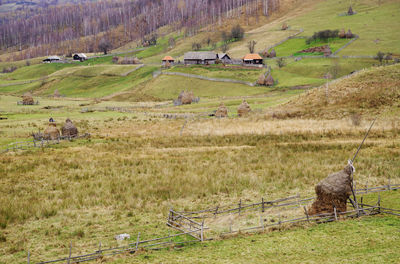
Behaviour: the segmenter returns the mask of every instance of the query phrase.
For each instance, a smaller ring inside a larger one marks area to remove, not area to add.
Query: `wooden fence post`
[[[337,221],[338,220],[336,207],[334,204],[334,211],[335,221]]]
[[[240,198],[239,207],[239,215],[241,215],[241,205],[242,203]]]
[[[388,184],[388,188],[389,192],[391,189],[390,185],[391,187],[391,178],[389,175]]]
[[[381,208],[380,203],[381,205],[381,200],[380,193],[378,193],[378,212],[381,213]]]
[[[217,206],[214,214],[214,218],[216,218],[218,212],[219,206]]]
[[[70,262],[72,251],[72,242],[70,242],[69,253],[68,262],[66,263],[70,264]]]
[[[99,243],[99,249],[98,251],[101,255],[102,253],[101,248],[102,244],[101,246],[101,240]]]
[[[30,264],[30,252],[28,250],[27,263]]]
[[[308,211],[307,212],[306,206],[303,206],[303,208],[307,218],[307,221],[310,222]]]
[[[203,218],[201,226],[201,240],[203,243],[204,239],[204,218]]]
[[[262,196],[262,211],[264,214],[265,210],[264,199]]]
[[[136,248],[136,252],[138,249],[140,237],[140,232],[139,232],[137,237]]]

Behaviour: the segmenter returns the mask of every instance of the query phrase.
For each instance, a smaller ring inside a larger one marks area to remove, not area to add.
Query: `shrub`
[[[231,38],[235,40],[239,40],[243,39],[244,35],[244,29],[239,25],[235,25],[237,26],[232,27],[231,32]]]
[[[384,60],[384,56],[385,54],[383,52],[379,51],[376,56],[375,59],[377,59],[382,65],[383,58]]]
[[[315,32],[312,37],[308,38],[306,42],[308,44],[309,44],[315,41],[320,40],[326,41],[333,38],[337,38],[339,35],[339,30],[322,30],[324,31]]]

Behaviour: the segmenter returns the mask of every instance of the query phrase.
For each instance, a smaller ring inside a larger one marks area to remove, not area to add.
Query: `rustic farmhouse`
[[[164,66],[168,64],[170,64],[170,65],[174,63],[175,61],[173,57],[169,56],[165,56],[162,60],[162,65]]]
[[[73,60],[79,61],[83,62],[83,61],[87,60],[87,56],[86,55],[82,53],[77,53],[79,54],[74,54],[73,56]]]
[[[61,61],[60,57],[56,56],[50,56],[42,61],[45,63],[48,63],[57,62]]]
[[[243,63],[246,64],[263,64],[263,60],[262,57],[258,54],[247,54],[247,55],[243,57]]]
[[[217,54],[212,52],[186,52],[184,56],[184,63],[187,64],[215,64],[217,58]]]
[[[219,53],[218,55],[217,53],[217,58],[223,62],[223,63],[227,64],[232,62],[232,60],[230,56],[226,53]]]

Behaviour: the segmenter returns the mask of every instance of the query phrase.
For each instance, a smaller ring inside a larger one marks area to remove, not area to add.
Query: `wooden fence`
[[[103,249],[100,242],[98,249],[91,253],[75,256],[72,255],[72,243],[70,244],[68,257],[48,261],[34,262],[38,264],[59,263],[80,263],[102,259],[102,258],[119,254],[133,254],[141,250],[158,250],[166,248],[173,248],[177,246],[185,244],[203,242],[213,238],[206,238],[205,231],[211,229],[205,226],[205,219],[212,218],[216,218],[224,214],[245,214],[255,210],[264,213],[269,209],[276,208],[279,210],[295,209],[303,211],[303,215],[283,220],[279,215],[279,220],[272,223],[266,224],[267,220],[261,213],[258,225],[248,227],[233,229],[231,224],[229,230],[219,233],[220,237],[232,234],[244,232],[253,232],[264,231],[269,229],[297,223],[325,223],[335,221],[342,219],[359,217],[383,213],[400,216],[400,209],[382,208],[381,203],[380,195],[375,205],[363,203],[363,197],[355,209],[344,212],[337,212],[335,207],[333,213],[320,214],[316,215],[309,215],[305,205],[315,199],[314,197],[310,198],[300,199],[299,195],[268,201],[262,198],[260,202],[245,204],[240,200],[237,204],[216,207],[194,212],[181,212],[170,209],[166,225],[181,232],[172,235],[146,240],[140,240],[140,232],[137,236],[136,242],[123,246],[107,248]],[[367,187],[355,190],[357,194],[363,194],[400,189],[400,184],[389,184],[376,187]],[[28,264],[30,264],[31,253],[28,251]],[[180,237],[180,241],[175,241],[172,239]],[[197,220],[201,218],[201,222]]]
[[[3,150],[0,150],[0,154],[12,151],[21,150],[26,150],[38,148],[42,148],[53,145],[59,144],[61,141],[66,140],[70,141],[73,139],[85,138],[89,138],[90,134],[86,133],[82,135],[77,137],[64,136],[60,136],[58,139],[52,140],[44,139],[40,140],[36,140],[34,139],[29,141],[17,142],[12,143],[3,148]]]

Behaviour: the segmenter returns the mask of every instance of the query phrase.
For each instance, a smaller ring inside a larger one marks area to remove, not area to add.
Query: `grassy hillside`
[[[379,113],[394,115],[398,114],[398,110],[400,105],[400,91],[398,88],[400,85],[400,64],[390,66],[374,68],[362,71],[349,78],[337,81],[332,83],[327,86],[316,88],[285,105],[284,108],[293,109],[299,113],[297,114],[306,116],[339,117],[349,115],[350,113],[369,114],[375,115]]]

